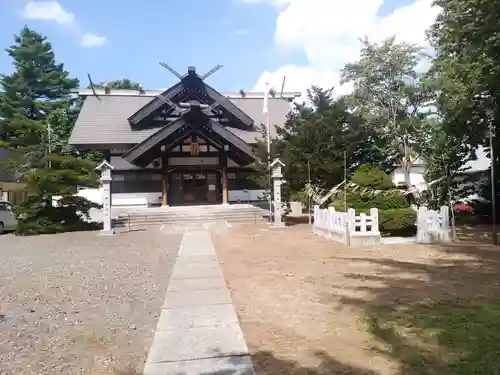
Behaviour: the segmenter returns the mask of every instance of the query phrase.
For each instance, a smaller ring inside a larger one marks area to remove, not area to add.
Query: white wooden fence
[[[379,229],[378,208],[371,208],[369,216],[363,213],[357,215],[354,209],[348,209],[348,212],[338,212],[332,207],[320,210],[319,206],[314,206],[314,212],[313,233],[327,238],[334,241],[344,243],[350,246],[358,246],[380,244],[381,238]]]
[[[435,210],[429,210],[425,207],[421,207],[418,209],[417,220],[417,242],[420,243],[447,242],[451,241],[451,229],[449,217],[449,206],[442,206],[439,211]]]

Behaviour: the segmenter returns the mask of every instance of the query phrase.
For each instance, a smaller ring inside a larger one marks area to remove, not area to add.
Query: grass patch
[[[494,301],[477,301],[467,304],[460,301],[448,302],[425,302],[409,308],[399,308],[395,310],[379,309],[368,316],[369,331],[377,338],[377,342],[382,345],[381,350],[400,361],[403,367],[401,373],[407,375],[443,374],[466,375],[487,375],[500,374],[500,300]]]

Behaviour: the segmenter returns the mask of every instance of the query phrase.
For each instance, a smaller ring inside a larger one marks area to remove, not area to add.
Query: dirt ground
[[[312,234],[307,224],[300,224],[280,230],[270,230],[265,225],[234,226],[230,232],[212,233],[214,241],[258,375],[346,374],[357,375],[387,375],[419,373],[414,365],[412,372],[403,368],[410,344],[400,342],[398,347],[380,347],[382,334],[377,339],[366,320],[372,312],[385,308],[395,308],[408,311],[416,304],[426,301],[454,301],[480,295],[498,293],[498,272],[500,268],[500,258],[497,250],[469,244],[448,246],[396,245],[350,249]],[[435,373],[428,369],[420,373]],[[380,326],[377,332],[384,332]]]

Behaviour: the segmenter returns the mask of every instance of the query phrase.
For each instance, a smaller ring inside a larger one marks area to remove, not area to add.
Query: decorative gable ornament
[[[282,167],[286,166],[285,165],[279,158],[277,158],[273,160],[273,161],[270,165],[272,172],[272,178],[282,178],[283,176],[282,171]]]
[[[116,169],[106,160],[105,160],[99,164],[95,169],[96,170],[100,172],[101,172],[101,180],[110,179],[111,179],[111,173],[113,169]]]
[[[192,156],[199,156],[200,152],[200,145],[198,142],[194,142],[192,141],[189,146],[190,154]]]

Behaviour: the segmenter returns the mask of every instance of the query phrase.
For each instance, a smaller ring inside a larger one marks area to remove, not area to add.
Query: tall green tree
[[[446,131],[449,125],[441,119],[434,118],[427,121],[424,130],[424,134],[416,147],[420,156],[424,161],[425,170],[424,177],[428,184],[425,197],[429,206],[437,207],[449,204],[451,200],[459,200],[470,194],[467,189],[461,186],[462,177],[467,170],[465,164],[475,156],[473,149],[459,134],[447,133]]]
[[[480,143],[484,141],[487,128],[491,123],[497,130],[500,123],[500,66],[498,62],[498,55],[500,48],[500,24],[497,19],[500,12],[500,4],[496,2],[490,2],[486,0],[436,0],[435,4],[442,9],[436,21],[429,31],[429,39],[436,52],[436,57],[433,66],[439,85],[439,103],[441,111],[448,117],[454,120],[447,132],[458,132],[466,134],[470,137],[471,143]]]
[[[12,148],[40,147],[40,140],[46,130],[46,120],[50,113],[57,109],[66,109],[72,102],[71,91],[78,86],[78,80],[69,77],[69,73],[64,70],[63,64],[57,64],[51,46],[44,37],[25,26],[19,35],[14,36],[15,44],[5,50],[13,60],[14,72],[10,75],[0,75],[0,84],[5,92],[0,98],[0,108],[1,140]]]
[[[494,162],[496,175],[500,176],[500,66],[499,61],[500,41],[499,2],[483,0],[436,0],[434,4],[440,7],[441,11],[435,23],[429,31],[429,39],[436,53],[433,69],[439,89],[438,103],[439,109],[447,123],[446,133],[461,138],[472,146],[484,145],[489,154],[489,131],[494,132],[493,145],[495,152]],[[490,189],[484,189],[488,196],[484,198],[490,199]],[[500,217],[500,208],[497,204],[497,216]],[[498,194],[498,179],[494,182]]]
[[[97,177],[92,173],[96,163],[77,156],[66,143],[72,127],[68,114],[74,103],[74,98],[71,93],[78,85],[78,80],[70,77],[62,64],[56,62],[52,47],[45,37],[25,26],[14,38],[14,44],[5,50],[13,60],[14,72],[9,75],[0,75],[0,85],[5,93],[0,98],[1,146],[24,153],[24,159],[20,161],[12,161],[10,167],[21,173],[21,179],[31,197],[20,208],[22,214],[19,231],[25,233],[39,233],[60,231],[76,225],[82,221],[79,212],[86,214],[91,204],[82,200],[76,201],[72,197],[78,186],[94,186]],[[56,195],[62,196],[63,207],[53,207],[52,199]]]
[[[286,165],[284,169],[287,183],[292,192],[300,192],[307,183],[310,175],[312,183],[320,188],[329,189],[344,180],[344,152],[347,156],[347,165],[354,168],[359,162],[359,152],[369,141],[368,134],[358,116],[349,112],[348,104],[342,99],[332,100],[327,106],[314,108],[309,111],[304,111],[307,116],[296,115],[291,117],[282,129],[276,129],[280,138],[279,143],[276,147],[279,154]],[[311,103],[315,103],[314,97]]]
[[[433,92],[430,86],[425,83],[424,76],[418,72],[417,66],[425,55],[421,47],[407,43],[397,43],[393,37],[379,43],[371,43],[368,39],[364,39],[360,60],[354,63],[350,63],[345,66],[342,73],[342,83],[352,83],[354,88],[351,100],[354,112],[364,119],[374,132],[378,134],[379,141],[378,146],[384,148],[387,157],[398,161],[404,172],[406,186],[411,187],[410,178],[410,171],[417,156],[415,152],[418,143],[422,125],[428,115],[426,108],[431,103]]]

